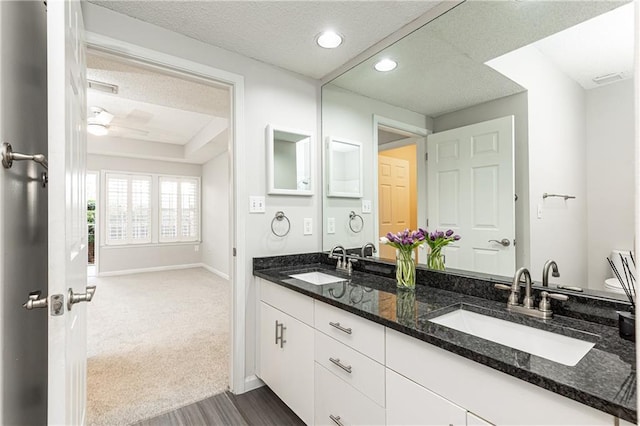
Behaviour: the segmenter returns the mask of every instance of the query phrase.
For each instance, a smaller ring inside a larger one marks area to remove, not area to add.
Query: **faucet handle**
[[[542,312],[551,312],[551,310],[549,298],[562,301],[566,301],[570,298],[568,296],[560,294],[546,292],[542,290],[541,295],[542,298],[539,305],[539,310]]]
[[[512,289],[513,288],[509,285],[501,284],[496,284],[494,285],[496,289],[503,290],[511,291]]]

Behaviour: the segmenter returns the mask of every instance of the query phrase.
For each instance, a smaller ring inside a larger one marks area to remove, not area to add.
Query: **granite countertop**
[[[549,322],[506,311],[506,292],[503,303],[430,286],[428,282],[417,285],[415,292],[397,291],[394,279],[355,270],[350,277],[323,263],[294,264],[271,265],[265,269],[254,268],[254,275],[293,290],[462,356],[597,409],[635,423],[637,418],[635,344],[619,337],[617,328],[589,321],[557,315]],[[464,309],[589,341],[596,344],[574,367],[568,366],[476,337],[429,321],[433,318],[458,308]],[[344,282],[316,285],[289,277],[289,275],[307,271],[322,271],[345,278]]]

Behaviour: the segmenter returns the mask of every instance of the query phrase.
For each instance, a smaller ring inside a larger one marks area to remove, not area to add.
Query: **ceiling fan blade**
[[[115,116],[104,109],[95,115],[95,119],[100,123],[105,125],[109,125]]]
[[[117,125],[110,125],[108,129],[113,130],[116,132],[120,131],[121,132],[131,132],[139,134],[141,136],[145,136],[149,134],[149,132],[144,130],[129,127]]]

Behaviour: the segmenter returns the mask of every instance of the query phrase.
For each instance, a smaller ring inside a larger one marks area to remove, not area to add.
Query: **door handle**
[[[69,311],[72,309],[73,304],[84,302],[90,302],[94,295],[96,290],[96,286],[86,286],[86,293],[74,293],[72,288],[69,288],[68,294],[67,307]]]
[[[48,302],[47,298],[41,298],[41,291],[35,291],[29,293],[28,300],[21,306],[28,310],[32,310],[38,308],[45,308],[48,306]]]
[[[509,239],[505,238],[503,238],[503,239],[499,241],[494,239],[490,240],[487,241],[490,242],[494,242],[502,245],[502,246],[506,247],[510,246],[511,243]]]

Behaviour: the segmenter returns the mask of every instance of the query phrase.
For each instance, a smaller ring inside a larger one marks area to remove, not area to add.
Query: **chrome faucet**
[[[541,293],[542,299],[538,309],[535,308],[534,299],[532,295],[532,283],[530,274],[527,268],[524,267],[517,270],[511,286],[500,284],[495,284],[495,288],[503,290],[510,290],[511,293],[507,302],[507,310],[511,312],[521,313],[530,316],[543,319],[550,319],[554,316],[550,306],[549,298],[564,301],[568,300],[568,296],[560,294],[549,293],[545,291]],[[522,305],[519,304],[520,281],[523,274],[525,281],[525,294]]]
[[[555,261],[550,259],[546,261],[543,267],[542,279],[542,283],[543,287],[548,287],[549,279],[549,271],[551,267],[552,269],[552,276],[555,277],[560,277],[560,276],[557,264]]]
[[[372,249],[372,256],[373,254],[373,253],[377,253],[377,250],[374,244],[370,242],[367,242],[361,249],[361,257],[364,258],[366,257],[366,249],[369,247],[373,248]]]

